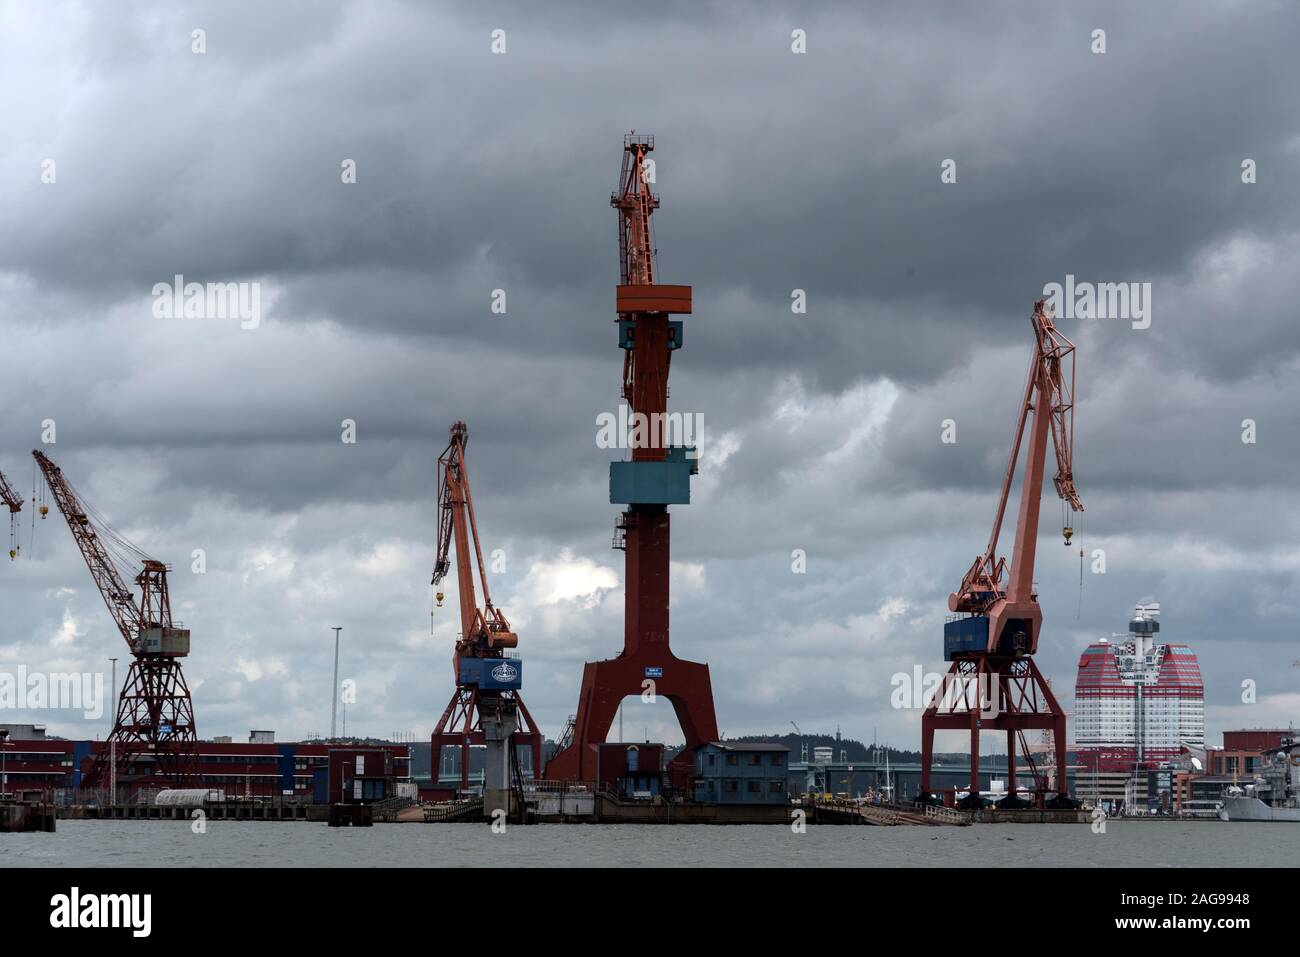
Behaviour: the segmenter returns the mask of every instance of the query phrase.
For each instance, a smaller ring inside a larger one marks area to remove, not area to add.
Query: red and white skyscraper
[[[1204,686],[1196,657],[1188,646],[1159,641],[1158,603],[1138,604],[1126,638],[1103,639],[1089,646],[1081,655],[1078,668],[1074,725],[1077,758],[1087,771],[1109,772],[1153,768],[1180,755],[1185,745],[1204,749]]]

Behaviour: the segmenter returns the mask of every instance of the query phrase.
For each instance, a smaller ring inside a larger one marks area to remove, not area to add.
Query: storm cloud
[[[575,709],[582,662],[621,648],[622,573],[596,416],[617,409],[621,360],[612,313],[618,271],[613,190],[627,130],[656,135],[658,275],[694,286],[695,309],[672,367],[672,408],[704,414],[703,460],[690,507],[674,507],[673,649],[711,663],[721,729],[732,735],[799,727],[917,746],[919,715],[889,707],[890,675],[941,666],[945,598],[987,540],[1032,340],[1028,315],[1047,282],[1151,282],[1151,327],[1111,318],[1060,321],[1079,348],[1076,478],[1086,506],[1080,541],[1108,556],[1104,575],[1058,544],[1055,501],[1046,501],[1037,575],[1046,622],[1039,664],[1069,701],[1078,653],[1093,639],[1124,629],[1135,600],[1161,600],[1166,638],[1191,644],[1207,678],[1207,730],[1284,723],[1299,716],[1300,514],[1296,501],[1300,182],[1300,11],[1290,4],[789,3],[222,4],[12,4],[0,9],[0,325],[0,468],[27,495],[43,421],[58,424],[51,455],[97,508],[147,552],[173,564],[173,602],[194,637],[186,667],[203,736],[274,727],[284,740],[327,729],[333,625],[343,625],[343,672],[358,682],[350,733],[427,735],[450,694],[454,598],[431,619],[436,458],[455,419],[470,423],[470,470],[485,546],[505,553],[492,590],[520,632],[529,707],[552,736]],[[65,527],[22,515],[23,558],[0,570],[0,667],[93,671],[124,651]],[[179,274],[195,282],[260,282],[262,322],[154,318],[150,290]],[[670,711],[626,712],[635,731],[678,740]],[[106,733],[68,715],[17,714],[76,737]],[[357,444],[339,441],[343,419],[356,421]],[[491,312],[493,289],[506,290],[506,314]],[[791,572],[793,550],[807,552],[807,573]],[[791,53],[794,29],[806,31],[807,53]],[[805,290],[807,314],[791,312],[793,290]],[[190,573],[195,548],[206,553],[206,574]]]

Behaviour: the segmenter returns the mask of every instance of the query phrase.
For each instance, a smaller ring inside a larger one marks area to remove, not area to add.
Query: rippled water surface
[[[0,866],[182,866],[433,867],[491,865],[526,866],[878,866],[1215,866],[1232,867],[1295,866],[1300,860],[1300,826],[1261,823],[1108,821],[1106,834],[1094,834],[1088,825],[977,825],[959,828],[810,826],[801,835],[784,826],[739,826],[541,825],[511,828],[496,835],[484,824],[384,824],[357,830],[303,822],[209,822],[206,833],[194,834],[187,822],[60,820],[55,834],[0,834]]]

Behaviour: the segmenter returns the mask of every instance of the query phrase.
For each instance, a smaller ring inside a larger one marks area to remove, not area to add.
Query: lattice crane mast
[[[451,568],[450,552],[454,544],[461,626],[452,657],[456,689],[432,736],[435,769],[440,765],[442,748],[449,745],[461,748],[461,787],[469,787],[469,746],[485,743],[483,721],[486,712],[490,724],[500,715],[517,712],[527,730],[509,735],[532,748],[534,773],[540,773],[542,737],[521,698],[522,664],[517,658],[507,658],[508,651],[517,647],[519,639],[501,609],[493,604],[484,562],[465,459],[468,436],[466,423],[458,421],[450,427],[448,445],[439,458],[437,551],[431,584],[440,585]],[[483,607],[478,606],[475,581],[475,568],[482,589]]]
[[[32,452],[57,507],[67,523],[97,587],[133,658],[120,696],[113,730],[82,783],[82,787],[98,787],[114,753],[119,776],[135,767],[135,773],[163,779],[169,783],[188,783],[196,772],[196,739],[192,701],[179,660],[189,653],[189,630],[175,626],[170,605],[166,564],[152,558],[115,531],[104,518],[86,505],[58,466],[38,449]],[[139,597],[127,583],[127,575],[135,566],[141,569],[134,577]],[[146,759],[155,762],[152,768],[141,769]]]
[[[621,505],[613,546],[625,550],[624,645],[617,657],[586,663],[570,743],[553,754],[545,772],[548,780],[589,781],[597,776],[596,756],[625,697],[644,695],[651,681],[655,696],[669,699],[687,745],[667,767],[670,784],[690,793],[694,782],[693,748],[719,738],[708,664],[678,658],[672,651],[669,637],[671,506],[690,504],[690,477],[698,472],[697,450],[668,443],[668,380],[671,355],[684,345],[684,316],[692,313],[692,287],[659,282],[650,218],[661,202],[652,190],[654,137],[633,132],[624,137],[618,188],[609,197],[619,223],[620,282],[615,291],[619,349],[624,353],[621,392],[637,425],[632,428],[630,460],[610,463],[609,504]]]
[[[650,188],[649,163],[648,153],[653,149],[653,138],[632,136],[623,154],[618,190],[611,194],[610,205],[619,211],[620,274],[622,286],[653,286],[655,282],[654,248],[651,223],[652,212],[660,206],[660,199]],[[621,393],[636,410],[644,407],[636,400],[650,401],[660,382],[654,371],[644,370],[641,379],[645,387],[642,396],[634,395],[634,387],[638,380],[636,374],[636,349],[626,349]],[[663,377],[666,381],[670,352],[663,356]]]
[[[9,556],[12,560],[16,558],[20,547],[18,540],[17,516],[22,510],[23,502],[9,483],[2,472],[0,472],[0,502],[9,509],[10,517],[10,541]]]

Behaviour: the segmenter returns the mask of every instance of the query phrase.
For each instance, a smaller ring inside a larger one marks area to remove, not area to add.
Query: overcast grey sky
[[[1037,575],[1046,620],[1038,663],[1070,701],[1078,655],[1091,640],[1125,629],[1135,600],[1161,600],[1165,638],[1191,644],[1206,676],[1209,742],[1226,727],[1279,725],[1300,717],[1300,509],[1296,504],[1300,168],[1300,8],[1254,0],[1201,4],[883,3],[273,3],[0,4],[0,468],[28,495],[43,419],[58,423],[51,455],[96,508],[149,553],[173,564],[173,606],[194,635],[186,667],[202,736],[273,727],[284,740],[328,729],[332,625],[343,625],[343,675],[358,681],[350,733],[427,735],[450,695],[454,599],[430,622],[436,459],[456,418],[470,424],[469,467],[485,546],[507,556],[492,590],[520,633],[529,708],[553,737],[576,706],[582,663],[622,647],[622,566],[595,417],[617,408],[621,364],[611,306],[618,273],[615,214],[608,206],[627,129],[656,135],[659,276],[695,286],[695,309],[672,367],[672,408],[704,414],[703,462],[690,506],[674,508],[673,650],[711,665],[720,726],[729,735],[799,727],[917,747],[920,714],[889,707],[892,674],[941,668],[945,599],[986,541],[1031,344],[1029,310],[1047,282],[1151,282],[1151,327],[1114,319],[1060,320],[1079,348],[1076,478],[1086,505],[1082,544],[1107,552],[1107,573],[1079,575],[1078,551],[1060,547],[1055,499],[1045,500]],[[22,518],[25,557],[0,569],[0,669],[97,671],[125,651],[62,521]],[[199,282],[260,282],[263,321],[154,319],[150,290],[178,274]],[[628,732],[679,741],[669,706],[629,703]],[[8,714],[70,736],[103,735],[110,725],[62,712]],[[794,288],[807,290],[808,314],[790,312]],[[341,420],[357,421],[357,444],[340,442]],[[794,548],[807,550],[807,574],[790,572]],[[494,288],[507,290],[506,315],[489,310]],[[207,551],[207,574],[189,572],[195,548]],[[941,443],[941,421],[952,418],[959,441]],[[792,30],[806,31],[807,53],[791,52]],[[1242,420],[1256,421],[1257,442],[1242,443]]]

